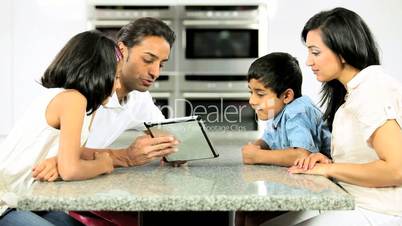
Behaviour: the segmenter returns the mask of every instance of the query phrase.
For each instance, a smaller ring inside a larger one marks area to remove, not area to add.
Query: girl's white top
[[[45,115],[47,107],[50,101],[58,94],[65,90],[58,88],[46,89],[44,88],[41,94],[30,106],[26,108],[26,112],[13,128],[6,139],[0,145],[0,215],[9,207],[16,207],[18,200],[18,196],[22,194],[33,184],[32,171],[33,166],[43,160],[57,155],[59,144],[60,131],[48,125]],[[90,117],[85,115],[81,138],[81,144],[83,144],[87,136],[88,137]]]

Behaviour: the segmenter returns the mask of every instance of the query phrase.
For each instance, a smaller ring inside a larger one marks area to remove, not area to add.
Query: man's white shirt
[[[145,129],[144,124],[145,121],[160,121],[165,117],[154,103],[152,97],[148,91],[145,92],[133,91],[129,93],[125,102],[121,104],[119,102],[116,93],[114,93],[105,106],[101,106],[97,111],[93,120],[89,136],[85,146],[89,148],[105,148],[111,144],[125,131],[129,129],[139,130],[141,131]]]

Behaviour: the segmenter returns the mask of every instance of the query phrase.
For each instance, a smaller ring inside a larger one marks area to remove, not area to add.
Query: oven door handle
[[[258,21],[250,20],[200,20],[183,20],[183,24],[185,27],[204,28],[214,27],[225,28],[243,28],[258,29]]]
[[[155,98],[168,98],[172,95],[168,92],[156,92],[150,91],[152,97]]]
[[[218,98],[233,99],[242,99],[246,100],[249,98],[249,94],[247,93],[206,93],[188,92],[184,92],[183,95],[184,98],[201,99],[214,99]]]
[[[94,27],[105,28],[111,27],[111,28],[115,27],[119,27],[119,28],[129,23],[131,21],[129,20],[95,20],[91,22]],[[169,20],[161,20],[169,26],[173,25],[171,24],[173,23]]]

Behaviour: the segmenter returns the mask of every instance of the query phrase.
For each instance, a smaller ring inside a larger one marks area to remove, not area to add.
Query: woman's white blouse
[[[347,94],[345,98],[345,102],[338,110],[335,115],[333,126],[331,154],[335,163],[367,163],[380,159],[371,145],[371,135],[388,120],[392,119],[396,120],[402,129],[402,86],[397,80],[385,73],[380,66],[370,66],[358,73],[347,85]],[[358,186],[342,182],[338,183],[349,192],[355,198],[356,206],[367,209],[387,214],[402,216],[402,187],[374,188],[370,188]]]
[[[36,164],[45,159],[57,155],[59,144],[59,139],[60,131],[48,125],[45,117],[45,113],[48,105],[51,100],[64,89],[53,88],[55,89],[44,89],[43,93],[30,106],[26,108],[26,112],[13,128],[0,147],[0,215],[4,212],[7,207],[15,207],[18,200],[18,195],[22,193],[31,186],[34,181],[32,177],[32,167]],[[89,117],[85,116],[83,128],[81,136],[81,142],[84,142],[88,133]]]

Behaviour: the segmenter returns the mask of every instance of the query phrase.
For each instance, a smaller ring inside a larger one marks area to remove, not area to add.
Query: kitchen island
[[[158,161],[145,166],[115,169],[113,173],[95,178],[90,180],[66,182],[60,181],[51,183],[41,182],[35,183],[31,190],[19,200],[18,207],[25,210],[101,210],[124,211],[233,211],[237,210],[250,211],[261,210],[265,211],[288,210],[346,210],[354,208],[354,202],[352,197],[330,180],[322,176],[304,175],[292,175],[287,172],[287,168],[274,166],[254,165],[243,165],[241,159],[241,146],[254,139],[255,134],[247,136],[243,134],[211,133],[210,137],[216,149],[220,156],[215,159],[192,161],[181,167],[160,166]],[[126,146],[133,139],[134,133],[126,132],[113,146]]]

